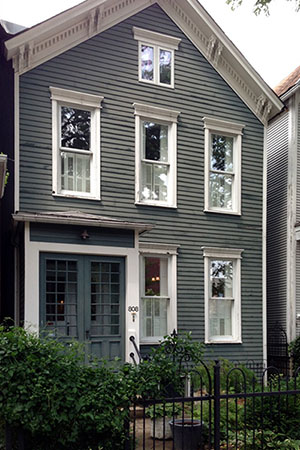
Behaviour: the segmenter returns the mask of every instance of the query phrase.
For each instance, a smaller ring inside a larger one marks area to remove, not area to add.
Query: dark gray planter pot
[[[197,450],[200,442],[204,440],[203,437],[201,438],[203,431],[203,423],[199,420],[193,420],[190,418],[185,418],[183,419],[176,419],[169,422],[172,430],[175,450]]]

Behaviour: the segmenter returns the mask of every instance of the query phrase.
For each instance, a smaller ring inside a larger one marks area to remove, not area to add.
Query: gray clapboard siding
[[[53,242],[73,244],[112,246],[134,248],[134,234],[133,230],[127,230],[91,227],[62,225],[37,223],[32,223],[30,227],[30,240],[38,242]],[[91,238],[82,241],[81,235],[84,230],[86,230]]]
[[[289,112],[284,112],[270,124],[268,132],[268,195],[267,224],[268,233],[267,242],[267,277],[268,281],[267,285],[268,309],[268,325],[270,329],[278,319],[285,330],[286,328],[287,277],[286,273],[287,269],[287,198],[288,176],[288,122]]]
[[[300,220],[300,159],[299,155],[300,149],[300,103],[298,104],[297,113],[297,129],[298,127],[297,134],[297,184],[296,203],[296,221],[299,222]]]
[[[263,126],[193,45],[156,4],[147,9],[93,38],[62,54],[21,76],[20,83],[21,100],[20,107],[21,143],[21,210],[32,211],[62,211],[68,209],[80,209],[87,213],[104,215],[126,220],[145,221],[156,225],[152,231],[141,236],[142,241],[179,244],[178,261],[178,329],[192,332],[198,340],[204,340],[204,284],[202,246],[243,248],[242,273],[242,330],[243,344],[210,346],[207,351],[210,357],[224,356],[233,359],[262,359],[262,186],[263,164]],[[101,201],[60,198],[52,197],[51,164],[52,153],[51,132],[51,106],[49,86],[55,86],[104,96],[101,113]],[[177,149],[177,209],[134,205],[135,151],[135,124],[132,104],[137,101],[181,111],[178,122]],[[203,213],[204,201],[204,141],[203,116],[212,116],[245,124],[242,153],[242,217]],[[138,82],[138,45],[132,35],[132,25],[174,36],[182,39],[179,50],[175,52],[175,90]]]
[[[300,316],[300,243],[298,240],[296,248],[296,316],[297,318],[299,314]],[[300,318],[296,320],[296,335],[299,336],[300,334]]]

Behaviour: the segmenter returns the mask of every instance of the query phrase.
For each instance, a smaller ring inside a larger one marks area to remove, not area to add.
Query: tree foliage
[[[267,15],[271,14],[270,13],[270,8],[269,10],[270,3],[274,0],[256,0],[253,6],[253,10],[254,14],[258,15],[262,12],[263,12]],[[243,3],[243,0],[226,0],[226,3],[230,5],[232,10],[234,10]],[[287,1],[291,1],[295,3],[295,10],[298,12],[300,9],[300,0],[285,0]]]

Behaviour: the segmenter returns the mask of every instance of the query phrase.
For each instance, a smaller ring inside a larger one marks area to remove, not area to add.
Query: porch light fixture
[[[85,240],[90,238],[90,235],[89,235],[87,230],[85,229],[81,234],[81,239]]]

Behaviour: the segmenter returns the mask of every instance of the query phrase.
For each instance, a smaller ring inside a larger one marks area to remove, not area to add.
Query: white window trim
[[[180,112],[178,111],[161,108],[139,103],[133,103],[135,118],[135,127],[136,137],[135,142],[136,164],[135,195],[135,204],[144,205],[177,208],[177,169],[177,119]],[[141,184],[141,120],[151,120],[168,125],[168,156],[170,168],[169,171],[168,196],[168,202],[149,200],[141,200],[141,193],[140,195]]]
[[[139,41],[138,42],[139,49],[138,53],[139,81],[141,82],[158,85],[164,87],[170,88],[174,88],[174,59],[175,55],[174,51],[178,49],[181,39],[159,33],[154,32],[136,27],[133,27],[133,31],[134,39]],[[153,75],[153,80],[146,80],[142,78],[141,67],[141,49],[142,45],[150,46],[154,48]],[[159,82],[159,51],[162,50],[171,51],[171,83],[169,84]]]
[[[241,262],[243,249],[229,249],[213,247],[202,247],[204,260],[205,304],[205,344],[224,344],[228,343],[233,344],[242,344],[241,315]],[[232,316],[232,336],[216,337],[209,337],[209,319],[210,275],[210,261],[216,259],[222,259],[220,258],[228,259],[233,261],[234,275],[233,283],[234,297],[234,306]]]
[[[203,117],[202,119],[204,123],[205,135],[205,200],[204,211],[226,214],[241,215],[241,164],[242,142],[242,131],[245,126],[246,125],[218,119],[211,117]],[[232,209],[230,210],[222,208],[211,207],[209,203],[210,195],[210,187],[209,183],[210,175],[210,165],[211,141],[210,136],[215,133],[220,134],[234,138],[233,151],[234,172],[232,194]]]
[[[143,262],[143,258],[148,256],[164,257],[164,256],[168,258],[168,292],[169,302],[167,314],[168,321],[167,324],[167,331],[169,335],[174,329],[177,329],[177,257],[179,245],[150,243],[139,243],[140,263],[140,278],[141,278],[144,265]],[[148,344],[146,345],[158,344],[163,337],[151,337],[142,339],[140,332],[140,344]],[[141,302],[143,286],[141,282],[140,285],[140,300]],[[140,314],[140,322],[142,319],[141,312]],[[140,305],[140,312],[141,310],[141,303]]]
[[[100,115],[101,103],[104,97],[102,96],[84,93],[50,86],[52,105],[52,195],[55,196],[76,198],[87,199],[100,200]],[[89,193],[61,190],[61,171],[60,148],[59,142],[60,140],[60,106],[67,106],[76,108],[81,107],[87,110],[91,111],[91,176],[91,192]]]

